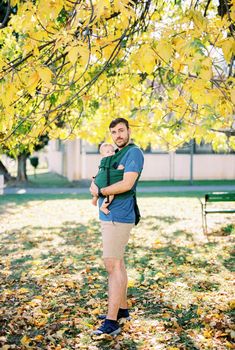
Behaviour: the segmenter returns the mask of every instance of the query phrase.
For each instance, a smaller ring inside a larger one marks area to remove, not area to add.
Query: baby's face
[[[104,157],[110,156],[114,154],[115,152],[113,147],[111,146],[106,146],[105,148],[104,146],[101,152],[101,155]]]

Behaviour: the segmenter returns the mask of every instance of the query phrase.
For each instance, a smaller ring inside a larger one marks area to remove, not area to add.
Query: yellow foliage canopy
[[[194,136],[199,143],[203,138],[209,142],[211,131],[224,145],[223,132],[232,137],[224,144],[233,145],[235,88],[234,87],[234,63],[235,43],[232,23],[235,11],[235,5],[233,1],[228,12],[221,16],[214,2],[206,4],[198,2],[152,1],[147,2],[123,0],[96,0],[89,2],[83,0],[78,3],[65,0],[38,0],[34,3],[29,0],[13,0],[11,6],[18,6],[5,27],[0,30],[0,88],[2,92],[0,96],[0,140],[4,147],[16,148],[20,145],[36,143],[39,136],[47,131],[51,137],[71,137],[78,136],[97,143],[106,136],[106,127],[112,118],[120,116],[129,118],[135,129],[134,136],[144,147],[150,142],[162,146],[177,145]],[[25,140],[25,133],[30,136]]]

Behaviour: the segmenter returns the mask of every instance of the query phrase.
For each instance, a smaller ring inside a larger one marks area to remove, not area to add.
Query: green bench
[[[235,202],[235,198],[235,192],[214,192],[210,193],[206,193],[204,198],[204,202],[200,200],[202,209],[202,218],[203,232],[207,234],[207,215],[210,214],[215,214],[219,213],[230,214],[235,213],[235,203],[234,204],[233,208],[222,208],[220,207],[210,206],[210,203],[223,202]]]

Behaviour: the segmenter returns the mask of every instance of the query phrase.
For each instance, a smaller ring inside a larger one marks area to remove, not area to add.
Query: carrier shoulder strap
[[[116,150],[115,154],[111,156],[103,158],[101,161],[99,168],[107,169],[108,168],[117,168],[118,164],[124,155],[128,152],[130,148],[134,147],[138,147],[134,144],[129,144],[122,149],[120,151]]]
[[[107,186],[111,185],[110,184],[110,171],[111,167],[116,168],[118,167],[118,164],[121,159],[128,150],[134,146],[137,146],[134,144],[128,144],[128,145],[119,151],[120,150],[116,150],[115,154],[113,156],[107,157],[106,165],[107,167]],[[113,162],[114,161],[116,162]]]
[[[110,166],[112,158],[112,156],[110,157],[108,157],[107,162],[107,186],[111,185],[110,184],[110,169],[111,167]]]

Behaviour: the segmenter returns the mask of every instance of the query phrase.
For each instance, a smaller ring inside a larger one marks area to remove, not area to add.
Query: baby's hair
[[[110,147],[110,146],[114,148],[115,147],[111,144],[106,142],[103,142],[99,147],[99,152],[101,152],[103,148]]]

